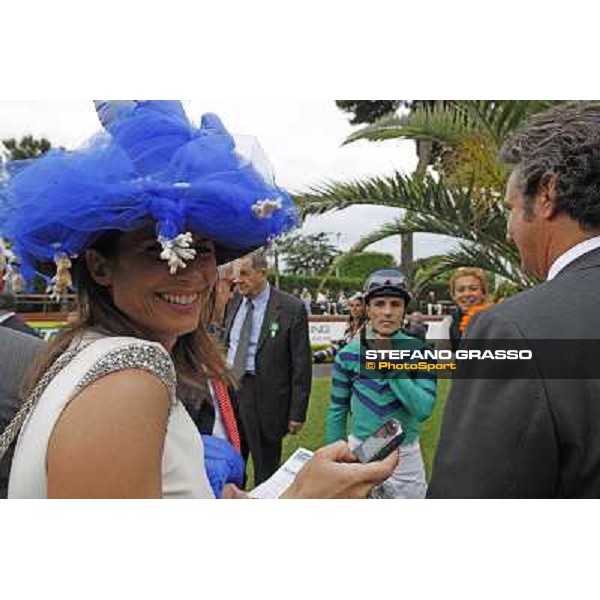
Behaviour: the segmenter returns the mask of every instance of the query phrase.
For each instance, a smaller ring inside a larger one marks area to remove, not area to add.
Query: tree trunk
[[[414,263],[413,254],[413,234],[411,233],[401,235],[401,268],[406,280],[408,287],[411,289],[413,277],[413,261]]]
[[[412,286],[414,273],[414,260],[413,233],[401,235],[401,267],[407,281],[409,288]],[[432,151],[432,141],[416,141],[417,148],[418,162],[415,172],[417,174],[423,175],[430,162]]]

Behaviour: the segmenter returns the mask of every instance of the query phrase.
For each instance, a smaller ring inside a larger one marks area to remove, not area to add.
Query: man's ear
[[[402,305],[403,303],[402,312],[402,322],[407,316],[407,305],[405,300],[403,298],[402,301]]]
[[[539,210],[542,217],[548,220],[553,219],[558,213],[556,205],[556,190],[557,176],[553,173],[548,172],[543,175],[540,181],[538,194],[540,199]]]
[[[85,250],[85,258],[86,264],[91,276],[97,284],[108,287],[112,284],[112,277],[113,273],[112,264],[99,251],[92,249]]]

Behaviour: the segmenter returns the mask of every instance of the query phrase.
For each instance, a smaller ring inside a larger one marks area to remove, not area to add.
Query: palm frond
[[[481,247],[486,247],[489,251],[498,253],[512,261],[519,260],[516,250],[504,240],[505,220],[489,224],[485,222],[475,227],[456,221],[454,213],[433,216],[420,213],[407,212],[404,216],[388,222],[362,237],[351,249],[351,252],[359,252],[365,250],[368,246],[393,236],[400,235],[424,233],[436,234],[454,238],[459,241],[466,240]]]
[[[417,107],[408,114],[400,116],[394,115],[383,117],[374,123],[356,131],[345,140],[344,144],[363,139],[374,141],[395,139],[433,140],[449,146],[455,146],[469,136],[483,136],[490,140],[495,147],[499,147],[506,135],[530,116],[554,105],[556,101],[502,100],[468,100],[464,101],[445,101],[438,104]]]
[[[308,192],[294,195],[294,199],[302,217],[309,215],[317,215],[344,209],[354,205],[373,205],[399,207],[399,197],[397,181],[402,181],[403,176],[397,173],[393,176],[385,178],[374,177],[363,181],[356,180],[347,182],[326,182],[318,186],[313,186]],[[407,188],[409,184],[400,187]]]
[[[348,250],[348,254],[354,254],[364,251],[368,246],[393,236],[402,234],[403,233],[410,233],[407,231],[403,231],[401,223],[403,219],[395,219],[394,221],[388,222],[362,237]]]
[[[420,260],[415,271],[414,286],[417,293],[431,281],[442,274],[451,272],[461,267],[469,266],[481,268],[487,273],[497,275],[511,282],[520,290],[533,286],[537,281],[523,274],[517,264],[490,253],[487,249],[462,243],[457,249],[443,255],[435,255]]]
[[[390,176],[384,177],[374,177],[361,181],[339,182],[327,182],[319,186],[315,186],[306,193],[295,195],[296,203],[303,216],[310,215],[315,215],[346,208],[353,205],[372,205],[433,211],[452,201],[452,195],[441,180],[437,181],[431,175],[419,176],[406,176],[397,172]]]
[[[407,210],[403,216],[386,224],[359,240],[353,250],[358,251],[389,236],[416,233],[434,233],[468,241],[480,247],[486,247],[490,253],[495,253],[514,263],[518,263],[518,252],[505,240],[506,222],[506,212],[501,202],[493,202],[483,208],[473,201],[471,189],[467,188],[447,187],[442,179],[436,180],[431,175],[409,177],[398,173],[386,178],[379,177],[360,182],[340,183],[330,182],[308,194],[295,197],[304,215],[316,215],[360,204],[394,207]]]
[[[447,266],[448,260],[446,255],[432,255],[415,261],[415,269],[413,281],[413,292],[417,295],[433,280],[440,275],[452,270],[451,266]]]
[[[455,101],[454,106],[456,110],[462,113],[473,128],[488,136],[492,140],[495,147],[499,147],[508,134],[520,125],[530,116],[536,113],[547,109],[557,102],[551,101],[523,100],[485,100],[475,101],[470,100],[466,101]]]
[[[447,186],[442,178],[437,179],[430,175],[407,176],[397,173],[387,177],[374,177],[363,181],[347,182],[328,182],[319,187],[315,187],[308,193],[297,195],[295,199],[303,215],[317,215],[346,208],[353,205],[373,205],[391,207],[408,210],[404,220],[412,224],[411,229],[425,231],[431,228],[435,233],[476,240],[475,234],[485,235],[485,230],[493,230],[496,234],[505,227],[505,212],[500,202],[490,203],[484,210],[473,201],[472,189],[468,187]]]
[[[349,136],[343,143],[346,144],[363,139],[378,141],[393,139],[433,140],[452,146],[457,144],[468,134],[472,133],[472,129],[462,111],[458,111],[449,103],[444,103],[440,108],[423,107],[416,108],[408,114],[402,116],[394,115],[382,118],[370,125],[360,129]]]
[[[424,233],[433,233],[453,237],[459,241],[458,248],[437,259],[439,263],[427,277],[426,282],[447,270],[461,266],[478,266],[489,272],[502,276],[522,288],[528,286],[531,282],[521,271],[518,253],[513,246],[506,242],[504,236],[505,222],[502,222],[500,231],[493,231],[498,228],[496,222],[490,227],[484,226],[478,229],[462,229],[461,224],[452,219],[452,215],[447,215],[444,219],[432,218],[421,214],[407,213],[404,217],[393,220],[362,237],[348,252],[353,253],[361,252],[372,244],[397,235]]]
[[[350,143],[360,139],[364,139],[372,141],[382,141],[387,139],[403,137],[402,130],[405,124],[405,118],[399,115],[394,114],[387,115],[368,125],[356,131],[347,138],[342,145]]]
[[[487,272],[496,274],[516,284],[521,289],[526,289],[537,282],[524,274],[520,267],[520,263],[519,259],[515,260],[495,252],[490,252],[489,248],[463,242],[458,248],[448,253],[448,256],[452,263],[458,266],[472,266],[481,268]]]

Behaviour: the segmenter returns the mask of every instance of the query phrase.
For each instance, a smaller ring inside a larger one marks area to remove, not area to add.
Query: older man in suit
[[[494,339],[512,341],[520,347],[534,347],[543,351],[534,353],[534,361],[521,361],[512,377],[499,378],[494,361],[482,362],[475,380],[455,379],[448,401],[429,489],[430,497],[600,497],[600,371],[597,363],[600,353],[600,106],[598,102],[566,104],[533,118],[506,142],[501,156],[512,169],[505,200],[509,211],[508,232],[520,252],[523,268],[546,282],[480,314],[472,323],[466,340]],[[561,352],[561,361],[556,361],[556,352]]]
[[[278,467],[281,459],[282,439],[287,433],[294,434],[300,431],[306,416],[311,386],[312,370],[312,355],[309,340],[307,312],[301,300],[271,287],[267,280],[267,262],[263,252],[258,251],[238,261],[238,294],[228,304],[225,317],[225,339],[228,361],[240,382],[236,402],[242,436],[242,453],[245,459],[252,454],[256,485],[272,475]]]
[[[0,326],[0,434],[4,431],[16,413],[20,402],[20,391],[26,375],[27,371],[39,352],[43,350],[46,345],[44,341],[36,337],[5,327]],[[0,498],[6,498],[11,464],[14,447],[14,443],[0,462]]]

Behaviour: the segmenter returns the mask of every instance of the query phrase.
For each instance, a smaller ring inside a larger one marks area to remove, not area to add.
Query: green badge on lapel
[[[278,322],[275,321],[270,323],[270,337],[273,338],[277,335],[278,332],[280,327]]]

